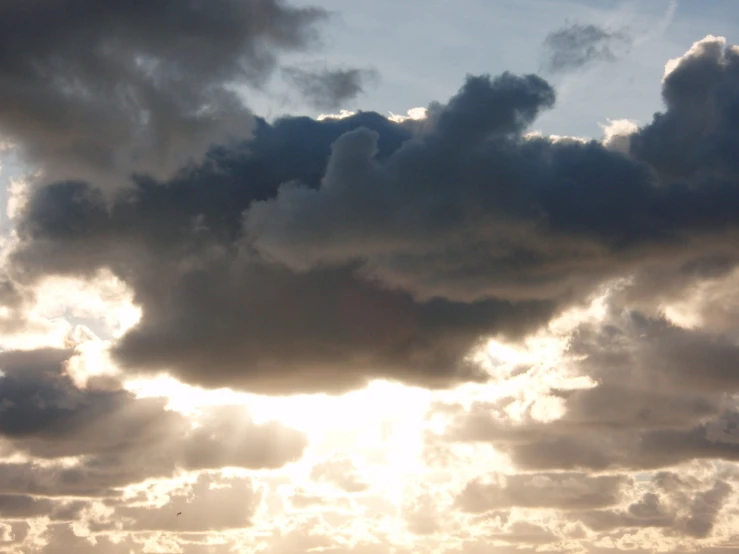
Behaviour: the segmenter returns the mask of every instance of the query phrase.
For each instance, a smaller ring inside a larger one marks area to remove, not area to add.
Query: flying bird
[[[175,515],[178,516],[179,516],[183,513],[181,512],[179,512]]]

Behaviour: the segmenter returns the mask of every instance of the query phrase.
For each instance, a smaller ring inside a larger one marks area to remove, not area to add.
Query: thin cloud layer
[[[593,24],[586,24],[572,23],[547,35],[542,44],[542,48],[544,52],[544,70],[553,73],[564,73],[574,71],[588,66],[598,62],[613,62],[630,47],[632,40],[631,36],[625,31],[611,31]]]
[[[576,509],[599,508],[619,504],[621,500],[621,489],[629,483],[624,476],[590,476],[586,474],[570,473],[554,473],[550,474],[498,475],[498,482],[486,483],[477,480],[469,482],[456,501],[465,512],[477,513],[514,507]]]
[[[293,87],[297,89],[305,100],[313,107],[324,110],[332,110],[340,107],[346,102],[354,99],[364,91],[366,85],[370,82],[377,79],[378,75],[376,71],[364,69],[331,69],[325,68],[316,70],[312,70],[299,67],[287,67],[282,70],[285,77]]]

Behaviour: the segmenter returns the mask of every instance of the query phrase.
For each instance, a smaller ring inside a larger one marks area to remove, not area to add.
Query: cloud
[[[501,541],[506,543],[521,544],[540,545],[559,542],[559,537],[546,527],[525,521],[515,521],[504,532],[500,533],[491,534],[489,538],[497,541]]]
[[[708,537],[716,522],[720,511],[732,492],[732,486],[723,480],[716,480],[711,487],[691,494],[678,496],[672,491],[660,491],[663,495],[653,492],[649,492],[623,510],[605,510],[586,512],[577,516],[591,529],[598,531],[609,531],[619,528],[645,528],[649,527],[662,528],[668,527],[682,535],[695,538],[703,538]]]
[[[30,198],[19,226],[20,243],[12,257],[17,281],[47,274],[87,275],[106,267],[130,286],[142,311],[141,323],[126,334],[114,350],[119,361],[131,371],[168,369],[187,382],[208,386],[233,386],[262,392],[339,391],[361,386],[372,378],[390,378],[431,388],[487,378],[466,356],[484,337],[502,333],[514,336],[536,329],[560,310],[595,293],[604,282],[614,278],[661,273],[661,283],[696,277],[695,270],[719,258],[730,269],[736,262],[731,229],[737,218],[736,187],[727,179],[709,177],[710,170],[695,175],[696,182],[666,181],[658,165],[650,165],[644,144],[665,118],[682,120],[696,105],[669,100],[666,113],[630,135],[630,151],[597,142],[563,141],[527,135],[527,128],[540,112],[554,104],[554,90],[538,76],[471,77],[447,104],[431,104],[423,121],[394,122],[371,112],[338,119],[285,118],[272,125],[259,121],[254,139],[235,149],[216,149],[199,169],[185,172],[164,186],[146,177],[108,203],[97,187],[79,182],[61,182],[42,188]],[[696,88],[693,80],[675,80],[693,66],[717,67],[704,87],[729,98],[732,66],[695,49],[678,63],[664,85],[669,99]],[[718,49],[727,61],[733,51]]]
[[[278,468],[301,457],[307,440],[302,434],[274,422],[256,425],[242,407],[219,406],[208,409],[194,420],[199,424],[195,429],[184,415],[166,409],[166,399],[137,397],[104,381],[106,388],[99,388],[100,380],[92,379],[84,389],[78,388],[64,371],[64,361],[69,358],[70,352],[48,350],[25,352],[4,352],[0,354],[0,367],[4,368],[0,382],[0,433],[17,452],[48,460],[76,458],[75,463],[49,470],[24,463],[0,463],[0,475],[9,478],[0,482],[0,492],[84,496],[142,481],[148,478],[172,476],[176,470],[197,470],[230,467],[257,469]],[[14,475],[23,488],[10,487]]]
[[[439,299],[419,306],[407,292],[387,290],[357,276],[351,265],[302,275],[266,262],[242,246],[240,214],[252,201],[267,197],[285,180],[313,178],[318,183],[332,141],[359,124],[384,131],[379,150],[389,153],[410,135],[400,126],[372,113],[338,121],[282,120],[273,127],[263,125],[253,146],[258,152],[242,158],[225,153],[212,161],[213,167],[164,187],[143,181],[135,191],[123,193],[110,211],[98,193],[85,184],[65,183],[42,189],[30,203],[22,232],[31,240],[17,252],[18,267],[44,273],[49,272],[47,247],[57,252],[55,272],[82,275],[112,263],[114,273],[125,272],[139,302],[147,303],[140,326],[119,345],[119,357],[130,366],[177,367],[194,382],[211,385],[232,385],[272,391],[340,389],[362,385],[370,376],[385,376],[437,386],[483,376],[461,359],[480,337],[502,326],[513,333],[525,328],[551,308],[546,303],[532,302],[517,306],[504,301],[483,301],[471,305]],[[467,321],[460,329],[452,320],[456,317]],[[320,141],[308,140],[315,132],[323,137]],[[308,365],[324,376],[305,372]],[[243,360],[250,360],[251,371],[245,371]],[[201,372],[205,362],[215,371]],[[457,328],[453,335],[444,333],[451,326]],[[235,178],[234,170],[250,177]],[[196,296],[190,293],[193,286],[201,290]],[[310,339],[300,337],[308,331]]]
[[[112,518],[123,523],[124,530],[175,531],[181,533],[211,531],[220,531],[247,527],[261,500],[259,492],[254,490],[251,480],[246,478],[217,479],[202,473],[193,484],[169,493],[167,505],[153,507],[124,505],[116,508]]]
[[[567,356],[564,361],[568,372],[591,379],[595,386],[573,389],[550,387],[549,395],[562,404],[562,415],[549,422],[534,419],[529,411],[521,421],[514,421],[494,405],[482,403],[454,415],[448,434],[454,440],[488,441],[509,454],[517,467],[534,470],[575,469],[604,470],[609,468],[654,469],[699,459],[739,460],[739,441],[735,438],[736,404],[726,395],[736,390],[733,373],[725,368],[735,367],[733,346],[723,336],[675,327],[662,319],[653,319],[611,305],[612,310],[604,320],[579,325],[569,334]]]
[[[356,493],[365,491],[370,486],[363,481],[361,476],[358,472],[356,467],[350,458],[340,457],[338,456],[331,459],[327,460],[315,465],[312,469],[310,475],[312,480],[329,482],[348,493]]]
[[[253,128],[252,115],[233,91],[232,85],[261,86],[276,66],[280,52],[302,50],[317,42],[316,26],[327,14],[317,8],[295,8],[276,0],[221,0],[208,4],[167,0],[155,3],[114,1],[65,1],[50,5],[9,1],[3,5],[0,49],[9,53],[0,64],[1,111],[0,131],[21,149],[27,159],[45,169],[44,182],[67,178],[91,179],[99,186],[124,183],[133,171],[167,177],[192,159],[198,160],[213,143],[246,138]]]
[[[531,474],[500,476],[499,482],[487,483],[477,480],[470,481],[457,498],[457,502],[465,511],[477,513],[514,507],[537,508],[581,509],[603,507],[620,503],[621,488],[629,483],[623,476],[591,476],[580,473],[553,473],[551,474]]]
[[[721,481],[717,481],[711,489],[702,492],[695,497],[690,507],[690,516],[684,523],[686,534],[699,538],[705,537],[709,535],[714,525],[717,516],[727,498],[732,491],[732,487],[728,483]]]
[[[300,67],[287,67],[282,70],[285,78],[306,100],[312,106],[319,109],[329,110],[339,108],[348,101],[354,99],[363,92],[367,83],[375,80],[379,77],[375,70],[349,69],[327,69],[311,70]]]
[[[624,153],[628,153],[630,149],[630,143],[631,135],[640,129],[636,122],[626,119],[619,119],[617,120],[609,120],[607,125],[602,125],[604,133],[603,144],[606,148]]]
[[[443,516],[439,508],[437,500],[430,490],[422,490],[419,494],[413,495],[406,499],[402,508],[403,514],[410,532],[416,535],[423,536],[432,535],[439,532],[443,532],[444,526],[442,518]]]
[[[648,167],[593,142],[555,141],[534,137],[523,139],[520,133],[539,111],[553,102],[553,93],[542,80],[504,75],[498,79],[472,78],[446,106],[430,109],[426,134],[408,142],[387,160],[374,159],[376,134],[359,129],[335,142],[321,188],[285,184],[273,199],[255,203],[246,214],[246,236],[261,255],[299,272],[351,263],[359,263],[365,276],[394,289],[408,290],[419,300],[438,298],[469,302],[486,298],[562,301],[573,289],[585,296],[594,283],[635,270],[660,256],[668,263],[681,264],[697,256],[690,244],[733,218],[730,207],[725,214],[713,214],[715,226],[704,227],[702,201],[725,195],[727,204],[735,189],[727,183],[713,183],[710,189],[691,189],[678,185],[659,189]],[[697,209],[683,211],[688,203]],[[677,236],[684,238],[675,250]]]
[[[55,524],[48,527],[44,532],[40,540],[35,541],[33,552],[39,552],[43,554],[62,554],[73,551],[83,554],[96,554],[104,552],[114,554],[129,554],[131,550],[140,546],[133,538],[129,537],[117,541],[117,537],[102,536],[88,537],[78,536],[70,524]]]
[[[677,180],[714,187],[712,199],[719,201],[722,193],[717,190],[724,183],[736,177],[739,167],[732,153],[736,142],[737,128],[733,115],[739,89],[736,82],[739,54],[736,48],[727,46],[724,38],[708,36],[693,45],[685,55],[668,63],[662,85],[662,96],[667,111],[656,115],[653,121],[632,135],[631,152],[637,158],[649,164],[664,181]]]
[[[449,101],[431,103],[418,118],[385,117],[362,111],[339,118],[286,117],[270,123],[255,117],[250,140],[211,147],[202,160],[169,176],[137,174],[128,188],[111,191],[94,178],[67,179],[30,187],[21,206],[0,293],[4,330],[21,335],[37,304],[47,303],[54,319],[97,318],[96,312],[135,303],[142,317],[120,329],[112,316],[108,345],[85,331],[69,337],[67,348],[0,351],[0,517],[0,550],[107,552],[136,550],[197,553],[257,550],[264,552],[323,550],[336,553],[539,551],[685,550],[728,543],[734,532],[739,450],[736,364],[737,196],[731,121],[737,99],[735,49],[710,36],[671,64],[663,83],[664,110],[643,126],[621,120],[609,123],[601,142],[532,134],[531,125],[556,101],[553,87],[536,75],[469,76]],[[186,383],[273,395],[338,394],[382,378],[421,388],[394,386],[352,404],[327,397],[274,399],[233,391],[223,394],[245,405],[199,405],[188,414],[173,410],[195,393],[211,400],[223,391],[165,390],[173,399],[137,396],[129,379],[165,372]],[[305,434],[264,416],[279,405]],[[97,284],[107,271],[121,286],[73,288],[66,279]],[[93,369],[84,340],[113,359]],[[402,421],[390,421],[385,405],[402,403]],[[94,293],[108,299],[67,308]],[[47,300],[45,287],[57,287],[59,299]]]
[[[5,521],[16,520],[24,520],[29,518],[48,517],[54,521],[73,521],[77,519],[82,511],[88,507],[88,503],[83,501],[71,501],[65,502],[46,499],[39,499],[31,496],[17,495],[0,495],[0,515]]]
[[[547,35],[542,44],[545,58],[544,65],[545,70],[554,73],[563,73],[577,70],[597,62],[614,62],[631,46],[632,38],[627,31],[611,31],[593,24],[587,24],[571,23]]]
[[[243,406],[212,406],[188,416],[167,409],[165,398],[137,398],[110,379],[90,378],[85,389],[78,387],[64,371],[71,352],[52,350],[0,353],[0,435],[4,449],[0,463],[0,515],[4,522],[47,522],[48,548],[57,543],[53,536],[64,529],[56,523],[66,522],[91,529],[90,541],[85,547],[91,552],[115,552],[109,543],[120,544],[116,534],[122,531],[141,533],[194,533],[248,528],[263,498],[262,490],[245,471],[278,469],[301,458],[308,443],[303,435],[276,422],[254,423]],[[239,475],[221,473],[224,468],[243,472]],[[191,472],[197,472],[185,484],[180,481]],[[13,534],[20,543],[26,539],[17,532]]]
[[[675,516],[664,505],[659,495],[650,491],[637,501],[631,504],[624,510],[599,510],[586,512],[577,516],[589,528],[596,531],[609,531],[614,529],[623,528],[670,527],[675,524]]]

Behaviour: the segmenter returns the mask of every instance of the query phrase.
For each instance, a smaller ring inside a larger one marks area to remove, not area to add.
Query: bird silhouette
[[[179,516],[183,513],[181,512],[179,512],[175,515],[178,516]]]

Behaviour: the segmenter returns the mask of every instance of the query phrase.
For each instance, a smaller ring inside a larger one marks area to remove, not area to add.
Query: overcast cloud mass
[[[23,162],[26,176],[7,181],[7,215],[12,225],[0,247],[0,553],[170,553],[197,554],[312,552],[367,554],[521,552],[727,552],[736,548],[739,489],[739,157],[739,47],[708,35],[665,64],[660,111],[649,121],[610,120],[600,140],[538,134],[537,120],[556,107],[559,91],[542,76],[516,71],[466,76],[455,93],[400,117],[359,110],[316,118],[300,115],[267,118],[251,112],[250,95],[269,91],[281,77],[288,94],[319,110],[337,111],[361,100],[383,71],[380,63],[314,63],[330,44],[322,35],[335,18],[329,10],[273,0],[0,2],[0,135]],[[549,73],[573,73],[602,60],[617,63],[621,46],[639,46],[630,35],[585,22],[553,29],[544,42]]]

